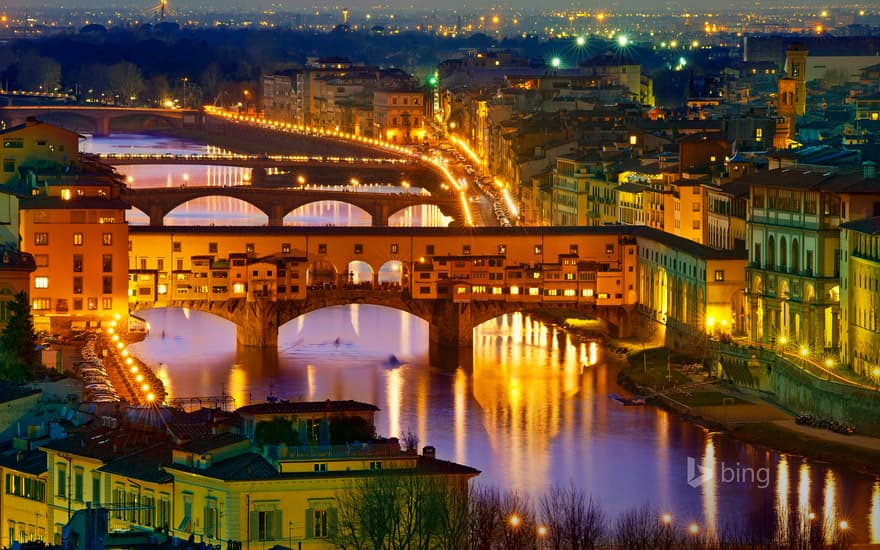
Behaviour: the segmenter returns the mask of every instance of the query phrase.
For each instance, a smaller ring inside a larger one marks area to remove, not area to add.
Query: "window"
[[[40,289],[44,289],[48,288],[48,277],[42,276],[38,277],[35,277],[35,288]]]
[[[396,243],[392,243],[390,246],[390,253],[393,254],[398,254],[399,248],[398,244]]]
[[[167,530],[170,526],[170,513],[171,509],[170,502],[170,495],[164,494],[160,497],[156,511],[156,528]]]
[[[103,276],[102,281],[102,294],[112,294],[113,292],[112,276]]]
[[[327,464],[325,463],[318,463],[314,464],[314,471],[317,472],[326,472],[327,470]]]
[[[209,497],[206,501],[204,513],[204,524],[205,536],[209,538],[216,538],[217,534],[218,515],[217,500]]]
[[[605,249],[605,253],[608,254],[613,254],[614,252],[614,245],[609,243],[610,244],[606,244]]]
[[[92,501],[94,506],[99,506],[101,502],[101,493],[100,489],[101,485],[100,480],[100,473],[92,472]]]
[[[83,482],[84,472],[82,467],[75,467],[74,470],[74,500],[81,502],[83,501]]]
[[[91,297],[89,297],[87,302],[87,306],[88,310],[93,311],[97,310],[97,298]]]
[[[83,272],[83,256],[78,254],[73,255],[73,272]]]
[[[103,297],[102,300],[102,309],[107,310],[111,310],[112,308],[112,298],[108,297]]]
[[[361,244],[355,244],[354,247],[354,254],[359,254],[357,255],[363,254],[363,245]]]
[[[82,294],[83,290],[83,277],[73,277],[73,294]]]
[[[327,254],[327,245],[324,243],[319,243],[318,248],[318,253],[321,254]]]
[[[67,494],[67,482],[66,478],[67,474],[67,469],[65,463],[57,463],[56,466],[57,479],[56,490],[56,496],[62,498],[66,498]]]
[[[102,256],[102,272],[108,273],[113,271],[113,255],[106,254]]]
[[[15,172],[15,159],[13,159],[7,158],[3,160],[3,171],[8,173]]]
[[[543,250],[543,249],[542,245],[538,244],[537,244],[535,245],[534,246],[534,254],[538,255],[542,254]]]
[[[328,510],[313,510],[313,534],[314,538],[326,538],[328,535]]]
[[[218,253],[218,243],[214,242],[210,242],[208,245],[208,251],[210,254],[214,254]]]
[[[157,261],[157,270],[160,271],[164,271],[164,259],[162,258],[158,258]]]
[[[153,526],[155,515],[155,498],[153,492],[146,492],[143,497],[142,502],[141,521],[144,526]]]
[[[246,243],[245,248],[246,253],[254,253],[255,251],[255,247],[254,243]]]
[[[51,298],[33,298],[33,305],[32,309],[36,311],[47,311],[51,309]]]
[[[462,248],[462,254],[465,255],[470,255],[471,253],[471,245],[463,245]]]
[[[175,240],[172,244],[172,248],[173,252],[181,252],[182,249],[181,242]]]
[[[36,267],[49,267],[49,256],[45,254],[35,254],[34,256]]]
[[[278,510],[266,510],[264,511],[257,511],[251,512],[251,521],[250,532],[252,540],[260,540],[262,541],[282,538],[282,511]]]
[[[700,212],[701,207],[700,203],[693,203],[692,206],[692,211],[695,212]]]
[[[695,230],[699,230],[700,228],[700,220],[693,220],[693,229]]]
[[[48,245],[49,238],[48,237],[48,233],[34,233],[34,245],[39,246],[43,246]]]
[[[506,254],[507,252],[507,248],[505,244],[499,244],[498,247],[498,254]]]
[[[435,253],[435,245],[431,244],[427,245],[426,246],[425,251],[426,255],[434,255]]]
[[[714,275],[715,282],[716,281],[724,281],[724,271],[722,270],[715,270]]]
[[[103,233],[102,236],[102,243],[107,246],[112,245],[112,237],[113,237],[112,233]]]
[[[82,246],[83,244],[83,234],[81,233],[73,233],[73,245],[78,246]]]
[[[291,244],[289,243],[282,243],[281,250],[283,254],[290,254],[291,252]]]
[[[6,138],[3,143],[3,147],[9,149],[21,149],[24,147],[23,143],[23,139],[11,138]]]
[[[83,308],[83,302],[82,298],[74,298],[73,301],[73,309],[76,311],[81,311]]]

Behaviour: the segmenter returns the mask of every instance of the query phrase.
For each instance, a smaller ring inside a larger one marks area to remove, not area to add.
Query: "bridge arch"
[[[336,220],[332,225],[359,226],[368,226],[372,224],[371,214],[359,206],[348,202],[337,200],[316,199],[299,205],[283,214],[283,226],[301,226],[326,225],[328,217]],[[341,223],[337,220],[348,219],[348,223]]]
[[[176,128],[181,125],[179,120],[157,113],[134,112],[130,113],[121,113],[115,116],[108,116],[108,130],[112,131],[153,130],[163,130]]]
[[[389,260],[382,264],[377,272],[377,280],[380,285],[403,285],[406,280],[406,266],[401,260]]]
[[[444,214],[442,210],[437,204],[426,203],[419,205],[410,205],[393,212],[388,219],[388,226],[401,226],[410,227],[416,225],[424,227],[447,227],[454,221],[454,217]]]
[[[346,271],[347,275],[347,284],[351,287],[365,287],[370,288],[375,286],[377,274],[369,263],[362,260],[354,259],[348,262]]]
[[[321,286],[334,287],[338,282],[338,270],[334,264],[325,260],[316,260],[310,264],[307,273],[307,284],[310,286]]]
[[[231,226],[254,226],[267,225],[272,214],[251,202],[241,198],[218,193],[180,201],[162,215],[163,225],[191,225],[191,222],[174,223],[173,217],[187,217],[192,218],[196,225],[211,225],[216,216],[212,212],[224,212],[223,224]],[[152,212],[150,216],[151,222],[156,212]],[[195,212],[187,213],[191,207]]]

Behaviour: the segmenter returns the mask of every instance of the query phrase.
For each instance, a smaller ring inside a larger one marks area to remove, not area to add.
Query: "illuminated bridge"
[[[110,165],[172,164],[193,165],[217,165],[268,168],[291,168],[317,166],[339,166],[357,168],[369,168],[382,167],[403,168],[421,165],[418,161],[411,159],[389,157],[385,158],[293,155],[271,155],[223,154],[132,154],[102,153],[94,156]]]
[[[636,239],[626,227],[574,228],[468,228],[324,227],[134,227],[130,227],[130,310],[160,307],[185,307],[211,313],[237,324],[237,340],[242,346],[277,346],[278,327],[308,312],[335,305],[370,304],[402,310],[424,319],[429,325],[429,349],[432,363],[449,365],[473,345],[473,328],[502,314],[546,308],[578,309],[606,320],[621,335],[629,335],[637,300]]]
[[[97,136],[108,136],[114,126],[124,125],[127,131],[137,130],[191,127],[202,127],[205,123],[205,115],[203,111],[194,109],[166,109],[104,106],[100,105],[47,105],[42,106],[8,106],[0,107],[0,119],[9,127],[24,124],[28,117],[34,117],[42,121],[76,131],[91,133]]]
[[[282,227],[284,217],[295,209],[308,204],[321,201],[338,201],[356,206],[369,214],[374,226],[387,226],[390,217],[397,212],[413,206],[434,205],[445,215],[461,223],[462,218],[461,201],[453,195],[439,196],[418,193],[378,193],[372,192],[315,190],[298,187],[292,188],[270,188],[237,185],[239,186],[189,186],[173,188],[143,188],[139,189],[125,188],[120,197],[149,216],[151,226],[162,226],[167,215],[178,206],[195,199],[211,196],[226,196],[249,203],[268,216],[268,227]]]

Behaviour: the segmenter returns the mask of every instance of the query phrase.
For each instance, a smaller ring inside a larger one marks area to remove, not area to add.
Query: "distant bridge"
[[[440,196],[411,193],[382,193],[351,191],[310,190],[299,188],[270,188],[247,186],[187,186],[176,188],[161,188],[125,189],[120,197],[149,216],[151,226],[162,226],[167,215],[178,206],[195,199],[210,196],[225,196],[235,198],[251,204],[268,216],[268,226],[273,227],[283,226],[283,219],[290,212],[309,203],[331,200],[353,205],[369,213],[373,226],[387,226],[389,218],[395,213],[408,207],[423,205],[436,205],[443,214],[461,222],[462,218],[462,207],[458,198],[451,196]]]
[[[364,168],[387,167],[402,169],[420,166],[421,162],[411,159],[391,157],[386,158],[291,155],[210,154],[130,154],[102,153],[94,156],[109,164],[116,165],[166,164],[197,165],[214,165],[267,168],[286,168],[335,166],[349,168]]]
[[[30,117],[34,117],[42,121],[77,131],[90,132],[97,136],[109,136],[114,123],[125,122],[127,131],[153,129],[192,127],[202,127],[205,123],[205,115],[203,111],[195,109],[165,109],[129,107],[66,105],[41,106],[8,106],[0,107],[0,119],[9,127],[21,125]]]

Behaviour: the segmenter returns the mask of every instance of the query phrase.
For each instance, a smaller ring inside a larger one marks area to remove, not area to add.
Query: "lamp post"
[[[806,360],[809,353],[809,349],[805,346],[801,346],[800,350],[800,354],[802,359],[802,369],[804,369],[805,371],[806,365]]]
[[[875,380],[875,385],[879,385],[877,386],[880,387],[880,368],[875,367],[872,372],[873,375]]]

